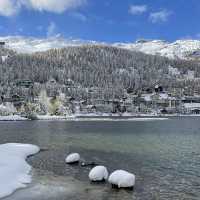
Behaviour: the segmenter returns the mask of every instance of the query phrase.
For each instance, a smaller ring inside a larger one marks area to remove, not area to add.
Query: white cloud
[[[22,7],[35,10],[38,11],[44,11],[57,13],[61,13],[67,10],[74,9],[81,6],[86,3],[87,0],[0,0],[0,15],[3,16],[12,16],[16,14],[20,11]]]
[[[129,13],[133,15],[139,15],[145,13],[147,10],[147,5],[131,5],[129,9]]]
[[[17,12],[20,8],[20,1],[18,2],[16,2],[12,0],[0,0],[0,15],[5,16],[11,16],[17,13]]]
[[[54,22],[50,22],[49,26],[47,28],[47,37],[52,37],[56,35],[56,31],[57,27],[55,23]]]
[[[167,22],[172,13],[171,11],[166,10],[162,10],[160,11],[151,13],[149,17],[149,18],[152,23]]]
[[[33,10],[46,11],[58,13],[61,13],[67,10],[76,8],[80,6],[85,3],[85,0],[29,0],[31,8],[35,9]]]

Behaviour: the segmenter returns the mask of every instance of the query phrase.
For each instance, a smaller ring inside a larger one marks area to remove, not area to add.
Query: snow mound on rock
[[[80,155],[77,153],[71,153],[73,154],[69,154],[66,158],[66,160],[65,158],[66,163],[70,164],[71,163],[79,162],[80,158]]]
[[[117,170],[113,172],[109,177],[109,183],[110,183],[119,187],[120,188],[124,188],[133,187],[135,184],[135,175],[123,170]]]
[[[31,182],[31,176],[29,175],[31,168],[31,166],[26,162],[26,158],[31,155],[38,153],[40,149],[37,146],[28,144],[24,144],[8,143],[9,144],[4,144],[0,145],[0,194],[0,198],[2,198],[11,194],[17,189],[26,187],[26,183],[27,184]]]
[[[98,166],[94,167],[90,172],[89,175],[89,179],[92,181],[100,181],[107,180],[108,176],[108,172],[106,167],[102,166]]]

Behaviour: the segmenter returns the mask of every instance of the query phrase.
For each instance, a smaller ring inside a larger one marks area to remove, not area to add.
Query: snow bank
[[[25,144],[20,144],[10,143],[8,144],[4,144],[0,145],[0,194],[0,198],[7,196],[13,193],[17,189],[26,187],[26,183],[27,184],[31,182],[31,177],[29,174],[31,167],[25,160],[29,155],[31,155],[35,154],[39,152],[39,147],[33,145]]]
[[[144,122],[153,121],[157,121],[168,120],[168,118],[164,117],[166,118],[152,117],[82,117],[78,118],[74,117],[76,118],[68,118],[65,120],[72,121],[117,121],[115,122],[122,121],[137,121],[135,122],[140,121]]]
[[[89,175],[89,179],[92,181],[100,181],[107,180],[108,176],[108,172],[106,167],[102,166],[98,166],[94,167],[90,172]]]
[[[109,179],[109,183],[110,183],[119,187],[120,188],[126,188],[133,187],[135,184],[135,175],[123,170],[118,170],[114,171],[110,176]]]
[[[38,120],[48,120],[46,121],[51,120],[66,120],[66,116],[60,116],[52,115],[54,116],[48,115],[37,115],[36,118]]]
[[[0,116],[0,121],[24,121],[29,119],[22,117],[18,115],[11,115],[7,116]]]
[[[79,162],[80,158],[80,155],[77,153],[71,153],[73,154],[69,154],[66,159],[65,158],[66,163],[71,164],[69,163],[74,163]]]

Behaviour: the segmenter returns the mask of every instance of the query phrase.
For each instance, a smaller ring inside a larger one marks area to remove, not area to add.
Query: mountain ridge
[[[63,48],[70,46],[94,45],[108,45],[133,51],[138,51],[142,52],[146,54],[157,55],[166,57],[170,59],[180,59],[193,60],[200,59],[200,40],[178,40],[171,43],[163,40],[147,40],[143,39],[132,43],[123,43],[119,42],[115,43],[110,43],[77,39],[68,38],[70,39],[65,39],[61,37],[41,38],[28,37],[18,36],[9,36],[5,37],[0,37],[0,41],[5,41],[7,48],[17,51],[19,53],[34,53],[39,51],[45,51],[56,48],[58,49]]]

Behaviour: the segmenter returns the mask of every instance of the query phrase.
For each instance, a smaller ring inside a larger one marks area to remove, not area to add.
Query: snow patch
[[[48,121],[53,120],[66,120],[66,116],[62,116],[50,115],[37,115],[36,118],[38,120],[44,120]]]
[[[22,117],[18,115],[11,115],[7,116],[0,116],[0,121],[25,121],[29,119]]]
[[[67,121],[84,121],[82,122],[87,121],[113,121],[117,122],[122,121],[134,121],[138,122],[142,121],[140,122],[156,121],[168,120],[169,119],[165,117],[161,118],[163,117],[146,117],[151,115],[144,115],[144,118],[143,115],[138,115],[142,117],[133,117],[135,116],[131,117],[89,117],[73,118],[68,118]]]
[[[31,182],[31,177],[29,174],[31,170],[31,166],[25,161],[28,156],[38,153],[40,149],[37,146],[28,144],[24,144],[8,143],[9,144],[4,144],[0,145],[0,159],[1,157],[0,164],[0,198],[10,195],[17,189],[26,187],[26,183],[27,184]]]
[[[92,181],[100,181],[107,180],[108,176],[108,172],[106,167],[102,166],[98,166],[94,167],[90,172],[89,175],[89,179]]]

